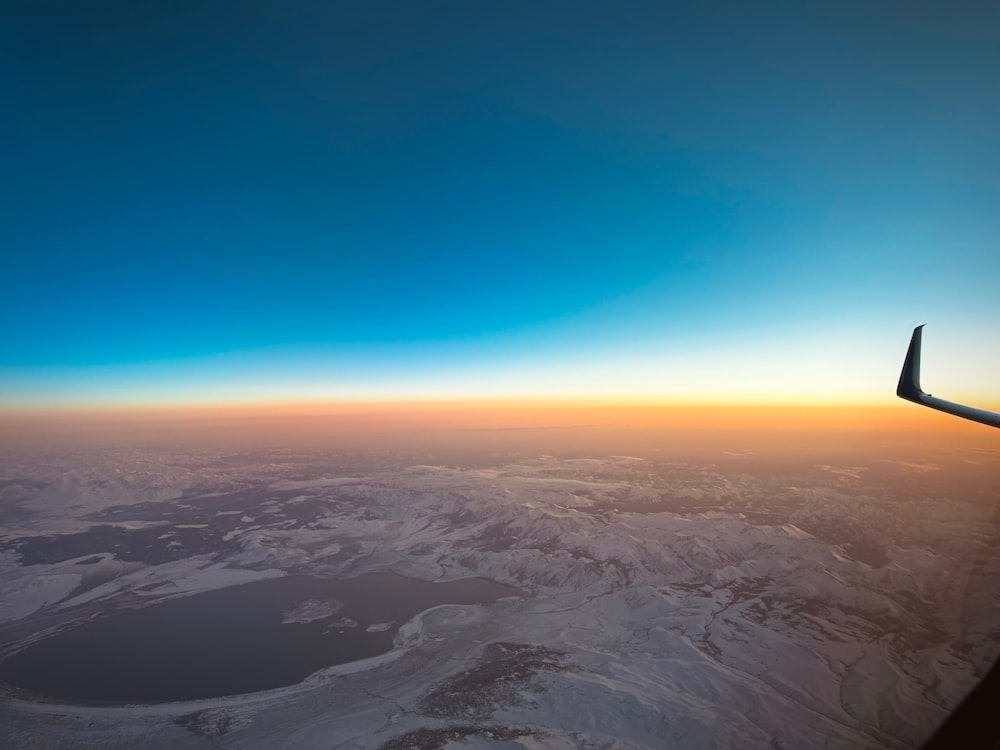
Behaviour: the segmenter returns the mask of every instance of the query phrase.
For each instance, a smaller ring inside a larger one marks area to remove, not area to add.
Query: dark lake
[[[516,588],[478,577],[435,583],[388,573],[372,573],[349,579],[334,580],[308,576],[294,576],[258,581],[164,602],[136,610],[113,613],[42,640],[0,662],[0,680],[44,698],[92,704],[155,703],[247,693],[294,684],[321,668],[389,652],[397,628],[414,615],[439,604],[479,604],[525,593]],[[322,603],[333,600],[340,604],[336,612],[308,622],[282,622],[293,612],[323,613]],[[391,622],[392,626],[379,632],[367,632],[366,627]]]

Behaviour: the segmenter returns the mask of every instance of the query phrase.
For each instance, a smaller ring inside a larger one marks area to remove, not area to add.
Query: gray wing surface
[[[1000,414],[956,403],[935,397],[923,391],[920,385],[920,367],[922,332],[923,324],[914,329],[901,373],[897,389],[897,395],[902,398],[927,407],[990,426],[1000,428]]]

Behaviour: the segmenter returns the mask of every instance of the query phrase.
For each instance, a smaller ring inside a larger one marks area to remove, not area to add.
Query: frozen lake
[[[355,578],[339,580],[299,575],[259,581],[172,600],[136,610],[116,612],[38,642],[0,662],[0,680],[44,698],[93,704],[156,703],[254,692],[295,684],[321,668],[374,656],[389,651],[399,626],[421,611],[443,604],[482,604],[524,592],[480,577],[436,583],[385,573],[370,573]]]

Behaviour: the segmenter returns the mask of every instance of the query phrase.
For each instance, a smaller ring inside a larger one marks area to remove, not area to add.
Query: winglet
[[[990,426],[1000,428],[1000,413],[991,412],[937,398],[923,391],[920,385],[920,367],[922,332],[923,324],[914,329],[901,373],[897,388],[897,395],[906,400],[956,416]]]
[[[920,396],[927,395],[922,390],[920,384],[920,367],[922,334],[923,324],[922,324],[914,328],[897,387],[897,395],[902,398],[917,403],[921,403]]]

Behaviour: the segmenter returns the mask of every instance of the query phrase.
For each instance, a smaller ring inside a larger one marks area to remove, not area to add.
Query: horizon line
[[[0,403],[0,432],[12,433],[39,428],[133,426],[268,426],[295,429],[313,426],[367,430],[425,429],[566,428],[594,429],[833,430],[893,430],[974,431],[987,428],[894,399],[875,402],[797,404],[793,403],[656,401],[639,399],[519,398],[496,398],[492,399],[308,401],[146,404],[57,404],[21,406]]]

